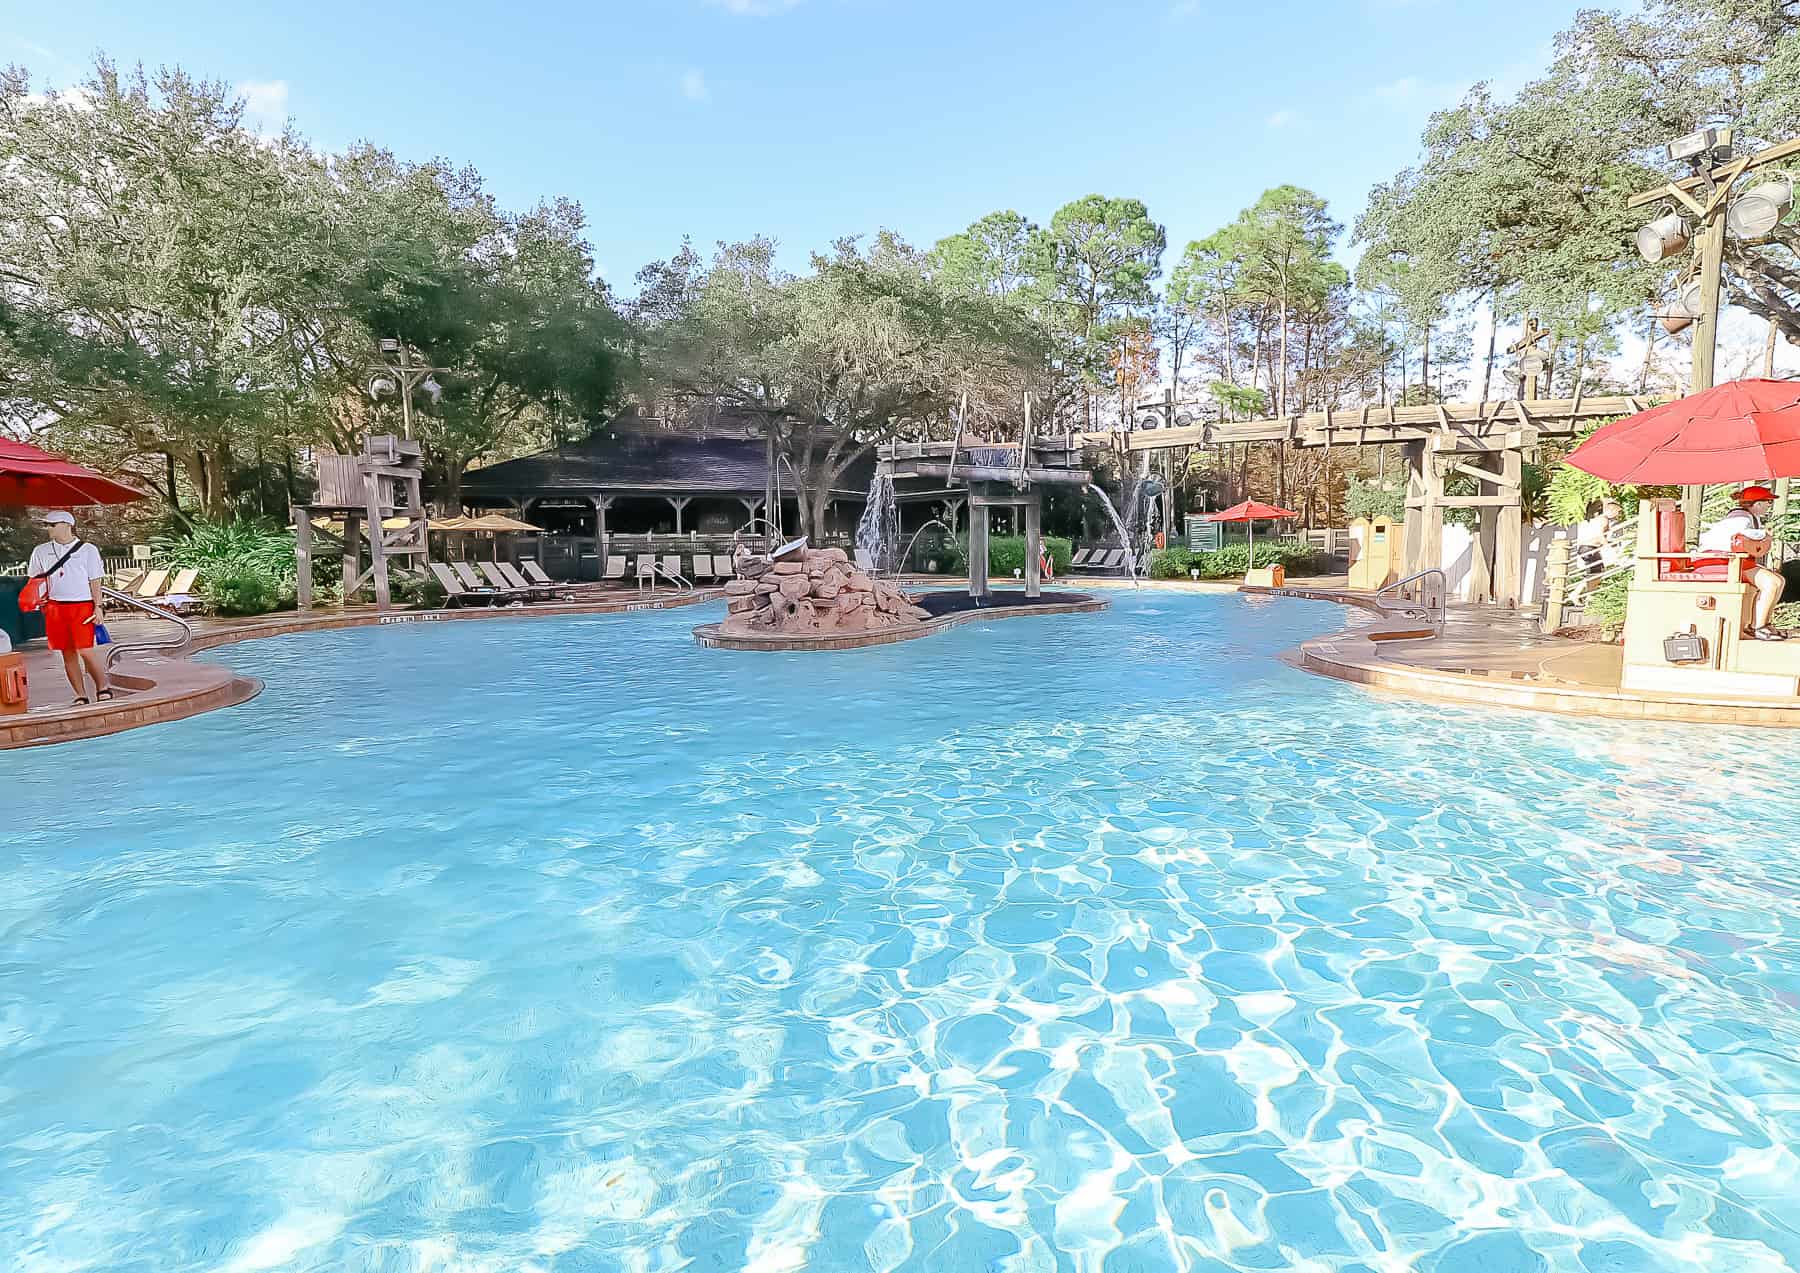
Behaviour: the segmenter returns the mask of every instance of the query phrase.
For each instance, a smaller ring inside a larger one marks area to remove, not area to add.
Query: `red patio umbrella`
[[[1652,485],[1698,485],[1800,476],[1800,382],[1756,379],[1731,382],[1621,419],[1603,427],[1566,457],[1569,464],[1610,482]]]
[[[24,443],[0,438],[0,506],[56,507],[123,503],[145,497],[142,492],[106,477],[92,470]]]
[[[1206,520],[1221,523],[1248,523],[1248,550],[1247,565],[1254,568],[1254,522],[1258,520],[1290,519],[1298,516],[1297,512],[1251,500],[1246,500],[1225,510],[1205,515]]]

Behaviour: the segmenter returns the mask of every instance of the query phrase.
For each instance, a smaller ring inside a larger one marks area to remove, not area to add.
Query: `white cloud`
[[[690,68],[682,73],[679,79],[679,87],[682,94],[688,101],[701,102],[709,100],[709,93],[703,73],[697,69]]]
[[[287,124],[289,87],[285,80],[268,81],[246,81],[235,85],[235,92],[245,100],[245,122],[259,133],[266,136],[279,136]]]
[[[1176,0],[1169,10],[1169,16],[1173,18],[1185,18],[1190,17],[1198,13],[1200,8],[1200,0]]]
[[[1296,110],[1283,108],[1272,113],[1265,119],[1265,127],[1272,129],[1282,129],[1291,127],[1301,122],[1302,117]]]
[[[712,4],[736,16],[760,17],[773,16],[795,8],[802,0],[709,0]]]

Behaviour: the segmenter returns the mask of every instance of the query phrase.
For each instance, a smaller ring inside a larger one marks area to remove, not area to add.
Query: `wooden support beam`
[[[1041,555],[1042,547],[1041,524],[1041,501],[1035,497],[1024,502],[1024,525],[1025,555],[1024,574],[1025,592],[1028,597],[1038,597],[1041,593]]]
[[[344,516],[345,530],[342,543],[342,587],[344,604],[350,603],[358,587],[361,573],[361,516],[354,512],[346,512]]]
[[[385,539],[381,527],[383,512],[380,481],[370,480],[365,483],[369,547],[377,609],[384,612],[391,608],[391,596]],[[405,470],[403,476],[417,470]]]
[[[302,612],[311,611],[313,599],[312,559],[313,553],[313,529],[310,510],[302,506],[295,506],[291,511],[295,530],[296,552],[296,597],[298,609]]]
[[[1523,511],[1521,498],[1515,497],[1507,504],[1499,506],[1495,517],[1496,529],[1494,552],[1493,594],[1496,604],[1513,608],[1518,607],[1522,599],[1523,543]],[[1505,452],[1502,458],[1504,482],[1514,491],[1522,491],[1523,452],[1517,450]]]
[[[986,505],[978,504],[971,500],[968,556],[969,560],[969,594],[978,600],[990,596],[988,571],[990,510]]]
[[[1517,496],[1513,494],[1496,495],[1456,496],[1440,495],[1437,499],[1437,505],[1442,508],[1493,508],[1504,507],[1517,502]]]
[[[1481,482],[1516,490],[1518,486],[1510,484],[1503,472],[1497,473],[1458,461],[1452,461],[1448,464],[1450,469],[1475,478]]]

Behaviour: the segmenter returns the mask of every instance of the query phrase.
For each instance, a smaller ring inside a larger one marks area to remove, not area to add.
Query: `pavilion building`
[[[714,415],[701,430],[671,428],[659,419],[627,411],[583,440],[470,471],[462,483],[462,504],[472,509],[509,509],[546,531],[538,545],[540,560],[551,575],[567,579],[597,579],[607,558],[642,553],[729,552],[739,531],[763,537],[771,521],[790,534],[803,525],[792,467],[779,457],[772,477],[766,440],[748,422]],[[825,521],[826,543],[850,547],[874,467],[872,458],[848,470],[831,493]],[[767,511],[772,490],[781,515],[769,519]]]

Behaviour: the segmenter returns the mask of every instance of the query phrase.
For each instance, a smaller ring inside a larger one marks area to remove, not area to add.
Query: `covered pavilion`
[[[780,460],[771,476],[767,441],[746,421],[726,418],[708,422],[703,430],[669,428],[663,421],[628,411],[582,440],[471,471],[462,482],[462,502],[470,508],[510,508],[545,531],[540,547],[545,570],[564,579],[597,578],[607,557],[646,551],[729,551],[734,533],[753,525],[759,533],[770,519],[789,531],[802,523],[792,467]],[[831,493],[825,525],[827,542],[851,542],[873,469],[873,460],[849,469]],[[779,504],[780,517],[767,517],[771,490]]]

